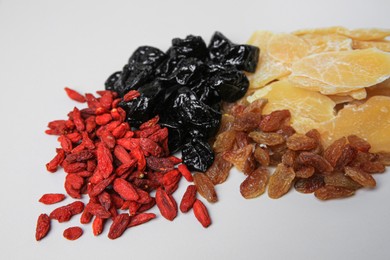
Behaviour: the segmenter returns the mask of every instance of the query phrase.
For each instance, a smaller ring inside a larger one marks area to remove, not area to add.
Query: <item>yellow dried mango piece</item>
[[[324,94],[334,94],[352,91],[377,84],[385,80],[390,77],[390,53],[384,52],[374,48],[369,49],[335,52],[328,52],[310,55],[303,58],[292,64],[292,73],[289,77],[290,80],[300,85],[304,88],[315,91],[319,91]],[[309,78],[313,80],[323,83],[318,86],[306,84],[300,84],[299,79],[303,77]]]
[[[325,35],[317,34],[305,34],[301,36],[300,37],[310,44],[310,51],[309,51],[311,54],[316,53],[334,51],[339,51],[352,50],[352,43],[353,43],[351,39],[345,36],[336,34],[329,34]]]
[[[249,73],[247,74],[250,82],[250,88],[260,88],[264,86],[270,82],[281,77],[288,75],[290,72],[285,64],[271,57],[268,52],[268,43],[274,34],[268,31],[256,31],[251,37],[248,41],[247,44],[256,46],[260,48],[259,61],[255,72],[251,74]]]
[[[353,41],[352,45],[353,49],[360,49],[375,48],[379,49],[383,51],[390,52],[390,41],[365,41],[353,40]]]
[[[318,128],[321,134],[325,146],[327,146],[339,138],[353,134],[365,139],[372,145],[370,152],[390,152],[390,97],[382,96],[374,96],[361,105],[348,105],[339,111],[335,119],[324,123]]]
[[[361,88],[363,89],[360,89],[352,91],[341,93],[336,94],[336,96],[350,96],[352,99],[359,100],[365,99],[367,96],[367,92],[365,88]]]
[[[380,40],[390,36],[390,30],[386,29],[373,28],[371,29],[358,29],[350,30],[344,27],[339,26],[336,26],[332,27],[321,28],[311,29],[304,29],[293,32],[293,34],[297,35],[312,34],[319,34],[323,35],[330,34],[337,34],[342,35],[358,40]]]
[[[307,90],[297,87],[287,80],[280,80],[282,81],[277,81],[270,84],[261,89],[256,90],[252,95],[247,98],[250,103],[260,98],[266,98],[268,101],[263,110],[263,114],[268,114],[276,110],[286,109],[290,110],[292,116],[291,121],[293,127],[299,132],[304,133],[314,128],[317,128],[320,123],[332,120],[335,116],[334,108],[335,104],[331,99],[317,92]]]
[[[350,102],[354,101],[354,97],[353,99],[352,97],[347,95],[347,96],[332,95],[328,95],[329,98],[334,102],[336,103],[334,104],[341,104]]]
[[[281,62],[289,64],[300,59],[305,56],[309,54],[310,45],[304,40],[294,35],[285,33],[279,33],[281,34],[276,34],[272,36],[268,42],[267,49],[269,56]]]

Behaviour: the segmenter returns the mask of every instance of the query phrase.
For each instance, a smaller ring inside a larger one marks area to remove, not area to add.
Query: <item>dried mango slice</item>
[[[320,35],[322,34],[305,34],[300,37],[310,44],[310,51],[309,51],[311,54],[316,53],[334,51],[339,51],[352,50],[352,47],[353,41],[349,38],[345,36],[336,34]]]
[[[374,96],[366,101],[364,104],[358,105],[350,105],[346,106],[338,112],[338,114],[335,119],[324,123],[318,129],[322,136],[325,147],[326,146],[343,136],[354,134],[368,141],[372,145],[370,152],[390,152],[390,97],[380,96]]]
[[[268,42],[267,49],[269,56],[281,62],[289,64],[300,59],[305,56],[309,54],[310,45],[304,40],[294,35],[285,33],[277,34],[272,36]]]
[[[250,81],[250,88],[260,88],[264,86],[270,82],[281,77],[288,75],[290,72],[288,68],[281,62],[271,57],[268,52],[268,44],[270,40],[274,34],[268,31],[256,31],[247,42],[248,44],[256,46],[260,48],[260,53],[258,65],[255,72],[251,74],[248,74],[248,78]]]
[[[341,93],[335,94],[338,96],[350,96],[352,99],[359,100],[365,99],[367,96],[367,92],[365,88],[361,88],[363,89],[360,89],[352,91]]]
[[[380,40],[385,38],[390,35],[390,30],[386,29],[380,29],[376,28],[368,29],[360,29],[350,30],[344,27],[339,26],[336,26],[332,27],[321,28],[311,29],[304,29],[293,32],[293,34],[297,35],[312,34],[319,34],[323,35],[330,34],[337,34],[342,35],[358,40]]]
[[[331,120],[335,117],[334,106],[335,108],[335,103],[329,98],[317,92],[307,90],[297,87],[287,80],[281,80],[270,84],[261,89],[255,91],[252,95],[247,98],[248,102],[252,102],[260,98],[264,98],[268,99],[268,102],[263,109],[263,114],[268,114],[276,110],[286,109],[290,110],[292,116],[291,121],[292,125],[298,132],[303,133],[317,127],[320,123]]]
[[[354,40],[352,44],[353,49],[360,49],[375,48],[379,49],[383,51],[390,52],[390,41],[364,41]]]
[[[310,55],[303,58],[292,65],[292,73],[289,77],[289,79],[307,89],[315,91],[319,91],[324,94],[334,94],[352,91],[377,84],[385,80],[390,77],[390,54],[370,47],[370,49],[335,52],[329,52]],[[306,77],[324,84],[318,86],[305,84],[307,85],[300,84],[299,77]]]

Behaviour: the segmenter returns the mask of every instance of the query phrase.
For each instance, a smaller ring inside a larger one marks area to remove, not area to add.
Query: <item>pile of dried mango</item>
[[[390,152],[390,41],[386,39],[390,34],[390,30],[372,29],[361,29],[351,30],[341,27],[331,27],[327,28],[301,30],[290,33],[274,33],[267,31],[256,31],[247,42],[261,48],[259,64],[255,73],[248,75],[250,82],[250,89],[246,98],[250,103],[261,98],[269,99],[262,112],[266,115],[273,111],[287,109],[291,112],[291,124],[298,133],[305,133],[312,129],[317,129],[321,134],[322,141],[325,147],[341,137],[353,134],[363,138],[371,144],[371,152]]]

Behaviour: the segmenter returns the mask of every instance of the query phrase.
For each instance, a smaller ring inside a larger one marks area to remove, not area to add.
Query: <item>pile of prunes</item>
[[[215,32],[211,39],[208,48],[202,37],[190,35],[183,39],[176,38],[172,40],[172,46],[165,53],[155,47],[141,46],[134,52],[122,70],[111,75],[105,83],[105,89],[117,92],[121,97],[131,90],[138,90],[141,95],[136,99],[126,102],[122,101],[119,105],[126,111],[129,124],[136,127],[158,114],[160,118],[159,124],[169,129],[169,148],[172,153],[181,150],[183,162],[192,170],[205,172],[214,160],[214,155],[208,141],[218,130],[221,119],[220,107],[222,101],[233,102],[244,96],[249,86],[249,82],[243,71],[254,72],[258,62],[259,48],[248,45],[236,45],[219,32]]]

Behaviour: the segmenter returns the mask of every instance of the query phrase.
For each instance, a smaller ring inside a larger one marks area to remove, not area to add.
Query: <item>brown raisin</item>
[[[259,131],[252,131],[254,132],[250,132],[248,136],[255,142],[259,144],[264,144],[268,146],[273,146],[284,143],[285,141],[282,135],[275,133],[267,133]]]
[[[285,166],[284,164],[279,164],[276,168],[274,172],[271,176],[269,180],[268,193],[269,197],[275,199],[279,198],[288,192],[291,187],[293,181],[295,177],[295,173],[293,169],[293,168]]]
[[[324,158],[329,162],[332,167],[335,167],[342,153],[343,149],[347,142],[346,136],[341,138],[333,142],[324,152]]]
[[[349,135],[347,138],[349,143],[355,148],[360,151],[363,152],[367,152],[370,150],[371,146],[367,141],[355,135]]]
[[[318,144],[316,140],[303,134],[295,133],[287,139],[286,143],[288,148],[295,151],[305,151],[310,150],[316,148],[316,147]]]
[[[218,135],[217,136],[215,141],[213,145],[213,148],[216,153],[220,153],[232,149],[235,143],[236,139],[236,131],[232,130],[228,130],[228,131],[223,132]]]
[[[312,193],[314,192],[325,185],[324,178],[323,176],[319,175],[314,175],[309,178],[300,178],[295,182],[294,187],[298,192],[305,193]]]
[[[270,162],[270,158],[269,153],[267,149],[264,149],[259,146],[256,146],[254,153],[254,156],[257,162],[258,162],[263,166],[269,166]]]
[[[377,161],[371,162],[373,161],[367,161],[362,163],[361,162],[360,166],[362,170],[368,173],[381,173],[385,172],[386,168],[385,167],[381,162]]]
[[[239,116],[235,118],[233,125],[233,129],[239,131],[251,131],[257,128],[259,125],[262,119],[262,117],[260,113],[248,112],[247,113],[243,113]]]
[[[327,185],[318,189],[314,192],[315,197],[316,197],[321,200],[325,200],[343,198],[348,197],[354,195],[355,191],[355,190],[350,189],[342,187],[330,186]]]
[[[239,170],[245,174],[248,174],[253,171],[256,166],[255,160],[253,154],[254,146],[253,144],[249,144],[242,148],[237,150],[231,151],[224,153],[223,157],[226,161],[230,162]]]
[[[227,178],[229,175],[230,170],[233,166],[232,163],[231,163],[227,161],[223,158],[222,154],[216,154],[215,157],[213,164],[211,165],[205,173],[213,183],[215,185],[223,183]]]
[[[210,179],[203,173],[198,172],[193,175],[194,181],[194,183],[196,186],[198,193],[208,201],[212,203],[217,202],[218,198],[215,190],[214,185]]]
[[[354,190],[356,190],[362,187],[361,185],[354,181],[349,177],[344,175],[345,174],[341,172],[337,172],[330,175],[326,175],[324,176],[324,180],[326,185],[333,186],[342,187]]]
[[[289,149],[288,148],[284,154],[283,153],[282,160],[281,158],[283,164],[290,167],[294,167],[295,161],[297,157],[297,153],[294,151]]]
[[[308,178],[314,175],[315,172],[315,168],[311,166],[299,166],[298,169],[295,170],[296,176],[296,177],[301,178]]]
[[[364,187],[368,187],[372,188],[376,186],[376,182],[374,178],[371,175],[364,171],[360,169],[355,167],[351,167],[347,166],[346,168],[345,166],[345,174],[358,183]]]
[[[390,153],[386,153],[382,152],[384,153],[380,153],[376,154],[378,155],[378,161],[384,165],[386,166],[390,166]]]
[[[291,115],[289,111],[290,110],[278,110],[276,111],[271,112],[271,114],[264,116],[264,117],[261,121],[260,125],[260,129],[265,132],[274,132],[280,129],[283,124],[290,119]]]
[[[269,173],[268,169],[262,166],[261,166],[248,175],[246,179],[241,183],[240,188],[240,192],[244,198],[249,199],[257,197],[264,193],[268,179],[269,175]]]
[[[311,152],[301,152],[298,157],[298,162],[306,166],[311,166],[317,169],[319,172],[324,173],[329,173],[333,171],[333,167],[331,166],[329,162],[319,155]]]

